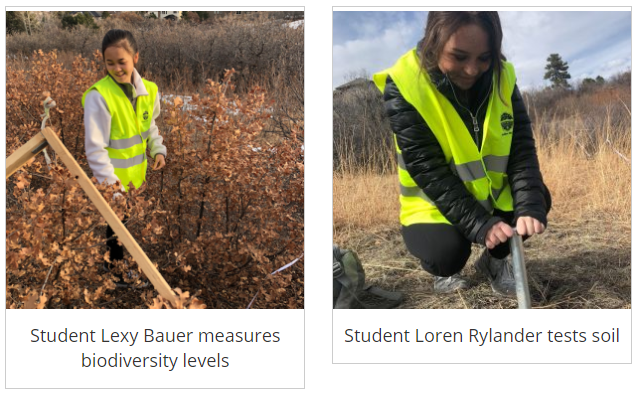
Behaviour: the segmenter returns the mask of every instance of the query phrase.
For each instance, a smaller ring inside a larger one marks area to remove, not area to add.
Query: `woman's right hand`
[[[487,232],[485,240],[485,244],[488,249],[492,249],[501,243],[505,243],[509,238],[513,236],[514,232],[510,226],[504,222],[500,221],[492,226]]]

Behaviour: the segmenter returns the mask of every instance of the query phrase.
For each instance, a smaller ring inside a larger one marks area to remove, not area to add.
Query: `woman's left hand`
[[[542,233],[545,229],[544,225],[539,221],[532,217],[528,216],[518,217],[516,228],[517,235],[524,236],[530,236]]]
[[[157,154],[155,157],[155,162],[153,166],[153,170],[158,170],[164,167],[165,165],[165,158],[163,154]]]

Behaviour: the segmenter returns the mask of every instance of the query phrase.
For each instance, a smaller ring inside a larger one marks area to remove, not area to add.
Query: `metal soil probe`
[[[531,302],[527,278],[523,249],[522,237],[514,229],[514,235],[509,240],[512,258],[513,271],[516,283],[516,292],[519,309],[531,309]]]

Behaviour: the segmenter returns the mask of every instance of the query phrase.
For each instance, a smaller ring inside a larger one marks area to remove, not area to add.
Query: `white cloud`
[[[629,60],[631,52],[629,24],[631,14],[618,12],[500,12],[504,33],[504,52],[516,67],[519,84],[522,89],[547,84],[543,79],[547,56],[552,53],[558,53],[570,66],[569,72],[574,77],[578,76],[593,77],[600,75],[607,77],[631,66]],[[626,60],[611,63],[614,60]]]
[[[547,56],[552,53],[558,53],[569,65],[572,76],[594,77],[600,75],[606,78],[631,67],[630,12],[553,12],[507,11],[500,13],[504,34],[503,52],[516,68],[519,86],[523,89],[548,84],[543,79]],[[352,40],[344,41],[335,38],[335,43],[342,43],[333,47],[333,87],[342,84],[345,76],[352,72],[364,69],[371,73],[387,68],[403,53],[414,46],[423,33],[423,18],[408,18],[404,16],[387,18],[380,13],[367,13],[364,18],[348,18]]]
[[[408,49],[416,45],[413,38],[421,31],[422,27],[398,22],[394,25],[386,27],[380,35],[372,36],[367,38],[347,41],[341,45],[333,45],[333,88],[344,83],[344,77],[364,69],[370,74],[390,67],[395,60]],[[376,30],[380,29],[377,23]],[[364,25],[359,25],[360,30]]]

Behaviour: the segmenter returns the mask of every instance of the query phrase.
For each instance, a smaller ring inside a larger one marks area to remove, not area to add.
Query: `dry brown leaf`
[[[222,82],[210,81],[201,94],[193,96],[194,111],[178,112],[184,101],[181,97],[169,108],[175,111],[174,118],[166,118],[165,142],[171,161],[158,173],[149,171],[144,189],[130,190],[125,196],[128,200],[110,201],[116,189],[92,181],[119,217],[128,216],[127,228],[171,286],[182,286],[175,290],[175,308],[195,309],[208,307],[241,308],[249,298],[246,293],[286,256],[303,250],[303,175],[299,175],[300,143],[295,134],[266,148],[263,141],[254,141],[258,133],[266,130],[270,115],[262,110],[275,106],[262,89],[244,90],[237,95],[227,73]],[[7,211],[7,275],[15,283],[7,286],[7,308],[28,300],[30,307],[65,308],[174,308],[149,286],[144,297],[115,291],[114,274],[101,272],[102,262],[110,257],[104,243],[104,220],[62,163],[46,167],[37,160],[23,166],[25,179],[15,178]],[[73,70],[57,62],[55,53],[41,52],[28,61],[33,79],[24,79],[23,71],[7,66],[7,154],[23,145],[25,138],[38,130],[39,123],[24,120],[24,108],[33,114],[42,112],[39,102],[30,100],[42,92],[43,79],[55,72],[56,101],[62,104],[79,104],[84,88],[101,78],[102,58],[88,60],[78,57]],[[263,291],[269,294],[259,305],[282,308],[293,298],[296,306],[303,306],[303,274],[298,272],[294,280],[284,277],[269,279]],[[56,135],[60,136],[83,168],[89,168],[82,147],[82,119],[70,111],[55,113]],[[39,290],[45,284],[56,296],[27,300],[28,293]],[[129,268],[137,263],[126,254]],[[52,264],[54,269],[47,280],[47,270]],[[78,85],[64,85],[64,81],[76,81]],[[118,262],[115,272],[121,272],[122,264]],[[258,154],[250,148],[264,147]]]
[[[203,309],[207,308],[206,304],[204,304],[204,302],[196,298],[193,298],[193,299],[190,304],[189,303],[188,309]]]
[[[40,297],[36,291],[32,291],[28,296],[26,300],[23,304],[25,309],[44,309],[47,299],[46,293],[41,296]],[[38,301],[39,298],[39,303]]]

